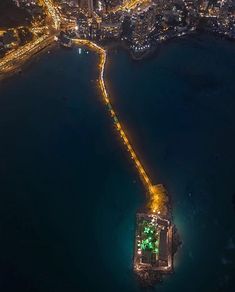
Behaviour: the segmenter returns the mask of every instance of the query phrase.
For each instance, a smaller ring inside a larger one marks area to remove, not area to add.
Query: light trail
[[[47,33],[36,39],[31,41],[25,45],[16,49],[16,50],[12,51],[5,56],[4,58],[0,59],[0,74],[8,73],[16,68],[24,61],[41,49],[52,43],[54,39],[55,33],[48,29]],[[48,15],[52,18],[54,27],[57,31],[59,29],[61,21],[59,12],[57,10],[52,1],[53,0],[42,0],[45,5],[46,6]],[[48,27],[38,27],[39,30],[43,29]],[[34,31],[35,29],[36,31],[37,27],[33,27]]]
[[[13,51],[8,54],[3,58],[0,61],[0,73],[6,73],[12,70],[16,67],[16,64],[18,64],[34,54],[35,52],[39,50],[43,47],[46,46],[52,42],[53,42],[54,38],[53,36],[47,35],[43,35],[35,40],[31,42],[30,42],[23,46]]]
[[[136,8],[137,6],[150,2],[150,0],[128,0],[123,3],[123,4],[118,6],[111,10],[111,12],[115,13],[119,11],[128,10],[132,10]]]
[[[61,20],[60,14],[58,10],[55,5],[54,5],[52,0],[42,0],[45,5],[47,8],[49,16],[52,18],[54,25],[55,29],[58,30],[60,28]]]
[[[113,107],[106,88],[104,78],[104,73],[107,56],[106,50],[94,43],[88,40],[78,39],[73,39],[73,43],[77,45],[85,46],[99,54],[99,62],[98,66],[99,70],[99,75],[98,82],[104,102],[110,115],[112,119],[116,129],[122,141],[128,152],[130,157],[134,162],[134,164],[137,169],[139,175],[150,197],[148,206],[152,212],[156,212],[165,216],[167,211],[166,205],[167,201],[167,197],[166,193],[161,185],[153,185],[146,171],[137,155],[126,134],[123,128]]]

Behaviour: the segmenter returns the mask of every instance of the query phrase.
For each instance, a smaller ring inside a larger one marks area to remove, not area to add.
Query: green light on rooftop
[[[149,227],[145,227],[144,229],[144,233],[148,234],[150,232],[150,228]]]
[[[153,252],[157,254],[158,254],[159,250],[158,248],[155,248]]]
[[[159,241],[159,236],[158,231],[156,228],[156,224],[154,224],[151,222],[145,221],[145,219],[142,223],[142,231],[141,235],[140,235],[142,239],[140,245],[137,245],[144,251],[149,251],[154,253],[158,253]]]

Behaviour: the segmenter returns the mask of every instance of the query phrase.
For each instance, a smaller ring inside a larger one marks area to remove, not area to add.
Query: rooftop
[[[173,267],[172,262],[173,255],[172,250],[173,230],[173,226],[170,221],[155,214],[149,213],[137,213],[137,219],[136,234],[135,243],[134,266],[134,270],[141,278],[144,272],[145,276],[149,272],[155,272],[157,277],[167,273],[172,272]]]

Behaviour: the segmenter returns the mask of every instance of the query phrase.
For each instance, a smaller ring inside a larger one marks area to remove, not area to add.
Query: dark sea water
[[[97,92],[96,83],[97,73],[96,68],[97,56],[92,53],[79,55],[77,50],[64,50],[60,49],[37,58],[21,74],[3,82],[0,86],[0,291],[45,292],[78,291],[136,291],[142,291],[132,272],[132,262],[136,211],[145,203],[145,193],[134,168],[123,148]],[[155,289],[160,292],[195,291],[234,291],[235,261],[235,214],[232,203],[235,187],[235,43],[209,36],[204,35],[173,41],[163,46],[155,57],[141,62],[133,62],[125,51],[110,52],[106,74],[113,102],[128,133],[154,182],[165,184],[173,200],[174,221],[178,228],[183,244],[176,256],[175,272]]]

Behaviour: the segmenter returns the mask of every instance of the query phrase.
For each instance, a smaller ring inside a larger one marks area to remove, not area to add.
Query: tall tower
[[[90,18],[93,14],[94,8],[94,5],[93,0],[88,0],[88,11]]]
[[[83,9],[87,9],[87,0],[78,0],[79,6]]]
[[[88,11],[89,16],[90,18],[93,14],[94,8],[94,0],[79,0],[79,3],[80,7],[86,11]]]

